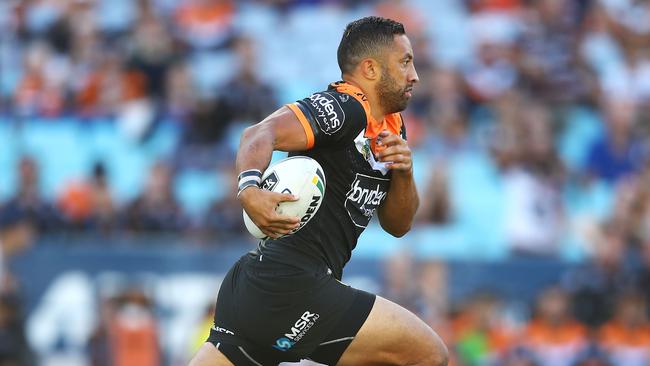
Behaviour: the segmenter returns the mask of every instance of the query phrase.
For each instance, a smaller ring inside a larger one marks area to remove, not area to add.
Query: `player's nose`
[[[417,72],[413,66],[407,76],[408,77],[408,81],[410,84],[414,84],[419,82],[419,78]]]

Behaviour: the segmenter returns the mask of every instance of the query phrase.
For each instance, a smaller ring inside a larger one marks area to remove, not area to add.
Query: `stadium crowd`
[[[362,14],[376,14],[402,20],[413,43],[420,83],[405,114],[410,145],[414,148],[422,201],[415,228],[451,229],[459,226],[476,241],[496,235],[511,258],[569,258],[568,247],[580,251],[579,260],[558,282],[540,291],[535,302],[521,309],[493,292],[478,293],[456,304],[449,301],[445,258],[423,259],[403,251],[387,258],[383,294],[423,316],[444,337],[452,352],[452,365],[553,366],[650,366],[650,6],[650,2],[631,0],[410,0],[245,0],[12,0],[0,2],[0,123],[17,131],[30,123],[53,124],[71,120],[84,131],[101,120],[115,126],[123,137],[143,149],[159,129],[171,126],[179,137],[171,154],[154,159],[132,197],[118,196],[113,188],[110,168],[101,158],[86,166],[86,177],[61,184],[55,195],[43,194],[41,175],[44,161],[28,151],[12,161],[16,188],[0,201],[0,365],[27,365],[14,283],[3,263],[31,240],[22,225],[32,223],[41,238],[89,235],[117,240],[142,236],[182,234],[183,240],[209,245],[246,242],[239,203],[235,199],[232,132],[262,119],[280,105],[319,89],[338,75],[299,68],[297,64],[335,63],[334,50],[303,43],[280,47],[269,43],[292,31],[282,28],[300,15],[333,12],[344,23]],[[198,213],[190,212],[176,193],[177,176],[191,169],[221,176],[223,193]],[[476,156],[498,190],[456,177],[467,156]],[[129,301],[149,310],[154,304],[136,292],[102,306],[112,310]],[[98,360],[120,342],[103,343],[101,326],[89,349]],[[475,206],[482,201],[500,200],[504,227],[495,229],[490,204]],[[467,210],[489,207],[474,214],[482,224],[467,224]],[[152,354],[137,365],[158,364],[163,357]],[[130,365],[129,361],[115,360],[114,365]]]

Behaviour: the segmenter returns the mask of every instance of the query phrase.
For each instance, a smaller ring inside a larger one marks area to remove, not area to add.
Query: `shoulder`
[[[350,120],[353,120],[357,103],[349,95],[331,90],[314,93],[307,98],[316,113],[315,117],[316,121],[322,132],[329,134],[337,133],[343,126],[345,122],[350,123]]]
[[[326,135],[332,135],[337,133],[343,129],[350,129],[363,128],[366,123],[366,115],[364,107],[357,98],[343,91],[332,87],[323,91],[316,92],[296,103],[299,108],[304,112],[307,118],[312,120],[320,132]]]

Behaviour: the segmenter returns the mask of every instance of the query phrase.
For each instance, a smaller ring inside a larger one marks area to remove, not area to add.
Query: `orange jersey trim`
[[[291,103],[286,105],[296,116],[300,122],[304,130],[305,134],[307,138],[307,149],[311,149],[314,145],[314,140],[315,140],[313,131],[310,124],[301,109],[295,104]]]

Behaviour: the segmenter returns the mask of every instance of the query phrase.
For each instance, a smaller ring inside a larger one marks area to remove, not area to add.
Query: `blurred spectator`
[[[572,366],[578,357],[587,347],[587,331],[571,314],[571,304],[568,294],[556,287],[551,287],[541,293],[536,304],[536,311],[535,315],[527,327],[524,335],[520,340],[524,346],[532,352],[539,366]]]
[[[579,60],[576,52],[577,48],[579,27],[583,9],[578,2],[555,0],[541,0],[527,3],[522,19],[523,30],[518,44],[519,48],[518,63],[521,72],[522,82],[527,90],[537,98],[556,106],[569,102],[579,102],[590,94],[589,84],[585,73],[580,69]]]
[[[610,355],[611,359],[615,365],[636,366],[647,366],[650,362],[650,324],[646,311],[647,305],[645,299],[641,293],[631,292],[627,292],[619,296],[617,300],[616,310],[612,319],[601,328],[599,334],[599,341],[607,350]]]
[[[417,277],[416,270],[416,264],[412,254],[405,250],[393,254],[388,258],[384,264],[384,273],[385,273],[383,294],[387,298],[401,305],[415,313],[419,313],[419,302],[418,283],[412,280]]]
[[[563,285],[571,295],[576,317],[585,324],[594,327],[599,326],[609,319],[612,314],[616,297],[622,290],[634,285],[634,277],[632,272],[625,264],[626,246],[624,234],[617,225],[607,225],[603,227],[601,236],[594,241],[594,251],[592,260],[577,267],[565,275],[563,279]]]
[[[423,224],[443,225],[448,224],[453,220],[453,213],[451,201],[450,185],[447,171],[445,166],[436,164],[432,169],[431,177],[425,186],[423,195],[421,195],[421,202],[416,215],[416,222]]]
[[[91,117],[99,115],[109,115],[108,111],[100,109],[102,94],[101,86],[102,82],[100,75],[109,71],[101,68],[109,64],[103,57],[109,58],[110,53],[106,52],[102,52],[102,44],[100,36],[97,32],[89,32],[82,34],[76,34],[72,44],[72,49],[70,54],[71,68],[71,73],[76,76],[70,82],[69,88],[71,93],[70,97],[73,108],[81,117]]]
[[[126,209],[124,223],[127,229],[134,232],[149,233],[179,231],[186,228],[187,222],[177,198],[174,192],[172,171],[166,163],[159,160],[151,169],[144,188],[138,197],[130,203]]]
[[[34,42],[29,47],[24,59],[24,70],[23,75],[16,89],[14,97],[14,110],[21,116],[57,116],[63,113],[65,105],[65,96],[64,83],[68,73],[66,65],[53,57],[51,49],[47,44],[40,42]]]
[[[172,40],[161,20],[153,16],[145,16],[136,24],[132,38],[133,41],[131,55],[129,62],[130,67],[141,72],[147,81],[146,86],[146,94],[158,100],[162,99],[165,95],[165,76],[174,56],[172,45]]]
[[[432,328],[437,330],[441,337],[446,338],[448,330],[447,318],[450,311],[450,296],[448,287],[449,279],[449,269],[445,262],[436,260],[420,261],[418,281],[419,291],[422,303],[419,314]]]
[[[616,187],[615,196],[615,201],[610,218],[612,225],[616,225],[622,232],[627,245],[631,247],[637,247],[647,240],[650,226],[650,166],[646,166],[644,170],[638,174],[629,176],[629,178],[621,181]]]
[[[467,97],[464,92],[461,78],[456,71],[446,68],[433,68],[429,71],[417,71],[421,77],[420,86],[414,89],[414,95],[407,110],[412,112],[407,118],[409,145],[445,157],[450,153],[454,153],[468,147],[469,143],[467,120]],[[419,128],[418,123],[425,125]]]
[[[9,270],[9,263],[12,257],[27,249],[31,245],[35,235],[35,230],[32,221],[27,212],[15,206],[0,207],[0,295],[14,293],[17,289],[17,282],[13,277]]]
[[[105,53],[96,67],[91,65],[87,74],[83,74],[78,86],[76,101],[80,113],[85,116],[115,116],[129,137],[139,137],[147,132],[153,120],[153,107],[147,93],[149,89],[148,79],[142,72],[132,67],[127,66],[119,54],[110,51]]]
[[[112,319],[112,315],[115,310],[117,301],[115,298],[109,297],[110,298],[100,299],[99,303],[98,316],[99,320],[88,340],[88,364],[91,366],[112,366],[111,351],[108,338],[108,332],[107,328]]]
[[[192,109],[181,144],[178,158],[182,167],[193,166],[205,169],[212,169],[216,164],[230,162],[234,159],[233,144],[227,140],[229,130],[235,124],[247,125],[259,122],[277,108],[277,104],[272,87],[259,79],[255,46],[251,38],[242,37],[235,40],[234,48],[237,58],[238,69],[236,74],[224,85],[216,99],[208,99],[200,100]]]
[[[12,294],[0,294],[0,365],[5,366],[28,366],[34,364],[32,359],[30,350],[25,337],[21,311],[19,302],[16,296]]]
[[[526,103],[520,109],[520,120],[514,127],[517,138],[516,160],[512,166],[505,171],[504,180],[506,215],[506,233],[512,253],[527,255],[558,255],[559,245],[564,228],[564,212],[562,196],[563,167],[553,147],[553,136],[551,131],[549,111],[542,104]]]
[[[106,169],[103,163],[99,162],[94,165],[91,177],[87,180],[68,184],[59,199],[59,206],[66,219],[69,228],[75,230],[87,230],[91,229],[98,233],[107,234],[116,228],[117,224],[117,212],[113,202],[112,195],[108,182]]]
[[[17,189],[16,193],[6,204],[7,207],[15,207],[27,213],[33,220],[39,231],[45,233],[60,229],[62,224],[62,217],[56,208],[41,195],[40,174],[38,163],[31,156],[22,156],[17,166],[17,174],[18,180],[16,185]]]
[[[646,158],[642,141],[638,140],[634,135],[634,129],[637,112],[637,106],[634,101],[628,98],[610,97],[603,100],[602,107],[606,121],[606,130],[599,140],[595,141],[589,149],[586,168],[590,174],[609,183],[615,184],[621,179],[638,171],[641,165]]]
[[[102,317],[97,329],[90,341],[91,359],[92,366],[157,366],[162,364],[161,350],[158,341],[158,328],[151,301],[145,293],[136,288],[130,288],[112,298],[104,299],[101,311]]]
[[[514,332],[502,320],[502,303],[497,297],[490,293],[479,293],[470,298],[462,308],[461,312],[454,320],[453,330],[454,334],[453,339],[460,364],[468,366],[474,366],[490,364],[503,357],[513,344],[514,340]]]
[[[626,0],[620,1],[605,0],[601,2],[608,20],[608,24],[612,32],[625,50],[625,53],[634,58],[642,54],[650,44],[650,26],[647,20],[647,15],[650,10],[650,6],[647,2],[641,1]]]
[[[231,36],[235,9],[235,3],[231,0],[183,0],[177,7],[174,17],[175,25],[178,36],[192,48],[215,48],[225,45]]]
[[[117,222],[117,212],[112,195],[111,189],[109,185],[106,169],[104,163],[96,163],[93,169],[93,173],[91,181],[91,190],[94,209],[93,220],[93,225],[96,231],[107,233],[116,228]]]
[[[599,6],[594,6],[589,15],[591,19],[587,23],[587,34],[582,45],[582,52],[586,60],[598,75],[602,92],[607,95],[631,98],[640,103],[647,103],[650,99],[650,61],[642,50],[645,46],[636,48],[642,44],[648,42],[648,35],[637,37],[635,31],[629,32],[619,23],[636,23],[640,25],[647,22],[646,15],[642,15],[633,20],[632,11],[643,11],[643,5],[638,6],[631,1],[601,1]],[[631,47],[634,42],[638,44]],[[647,40],[638,42],[644,38]]]
[[[245,36],[242,36],[235,39],[233,49],[238,67],[237,71],[221,90],[221,94],[219,97],[225,104],[230,116],[231,121],[226,121],[225,126],[230,122],[236,122],[248,124],[256,123],[260,121],[277,108],[278,102],[275,96],[275,91],[272,86],[264,82],[260,79],[260,74],[264,71],[259,68],[257,46],[253,39]]]
[[[417,11],[417,9],[409,2],[405,0],[380,0],[375,6],[374,13],[378,16],[389,18],[397,21],[403,24],[407,33],[411,39],[419,38],[425,30],[425,18],[423,14]],[[420,54],[419,57],[427,57],[423,54]]]
[[[469,59],[463,67],[463,76],[468,89],[467,93],[474,102],[479,104],[488,103],[507,94],[515,85],[519,77],[517,68],[513,61],[513,53],[512,46],[507,39],[500,39],[504,36],[488,31],[491,24],[475,23],[474,33],[476,40],[476,57]]]
[[[187,120],[193,107],[196,105],[197,98],[194,85],[191,77],[189,67],[186,63],[179,62],[174,64],[170,67],[166,76],[166,109],[165,113],[174,120],[181,121]]]

